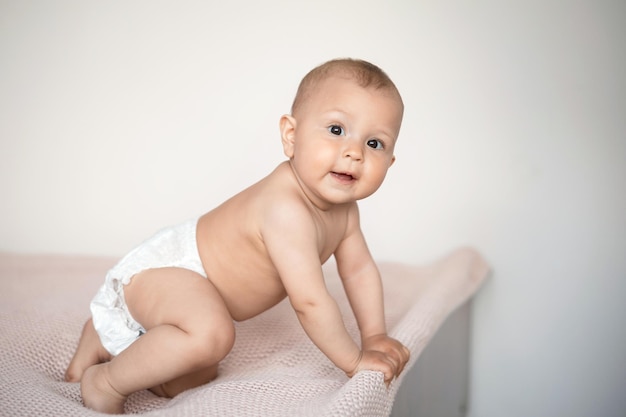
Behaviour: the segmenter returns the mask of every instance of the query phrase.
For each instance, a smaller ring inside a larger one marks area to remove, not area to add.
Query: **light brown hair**
[[[310,94],[319,82],[333,76],[342,76],[353,80],[361,87],[387,90],[393,95],[397,97],[402,109],[404,108],[401,96],[395,85],[384,71],[377,66],[364,60],[347,58],[342,58],[329,61],[311,70],[302,80],[298,88],[291,110],[293,115],[300,105]]]

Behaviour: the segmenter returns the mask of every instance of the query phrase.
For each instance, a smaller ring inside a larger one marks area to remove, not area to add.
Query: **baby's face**
[[[286,150],[295,172],[309,197],[320,207],[330,204],[339,204],[359,200],[373,194],[382,183],[389,168],[395,160],[394,149],[402,118],[402,105],[398,98],[386,89],[363,88],[353,81],[345,78],[333,77],[321,82],[293,116],[296,127],[293,148]]]

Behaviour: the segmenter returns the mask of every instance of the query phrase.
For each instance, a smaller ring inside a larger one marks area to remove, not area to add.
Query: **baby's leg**
[[[90,318],[84,325],[78,346],[65,374],[65,380],[69,382],[76,382],[80,381],[85,370],[93,365],[111,360],[111,356],[102,345],[98,336],[93,326],[92,320]]]
[[[134,276],[130,284],[124,288],[125,299],[130,313],[147,331],[125,350],[109,362],[89,368],[85,373],[82,386],[83,400],[87,406],[101,411],[116,412],[122,411],[125,398],[132,393],[143,389],[159,387],[171,381],[176,381],[176,386],[188,388],[202,384],[215,377],[215,366],[228,354],[234,342],[234,324],[224,302],[211,282],[194,272],[179,268],[159,268],[145,271]],[[168,388],[175,388],[165,385],[165,394],[173,395]]]

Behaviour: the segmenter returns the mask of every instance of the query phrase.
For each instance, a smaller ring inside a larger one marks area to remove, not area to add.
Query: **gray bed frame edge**
[[[391,415],[393,417],[464,417],[468,411],[470,342],[471,330],[471,315],[472,305],[470,299],[452,313],[445,321],[421,354],[414,366],[409,370],[402,383],[396,396]]]

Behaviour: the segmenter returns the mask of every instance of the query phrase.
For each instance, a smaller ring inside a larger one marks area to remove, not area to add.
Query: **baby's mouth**
[[[348,173],[335,172],[331,172],[331,175],[337,179],[343,182],[349,182],[355,180],[355,177],[352,175]]]

